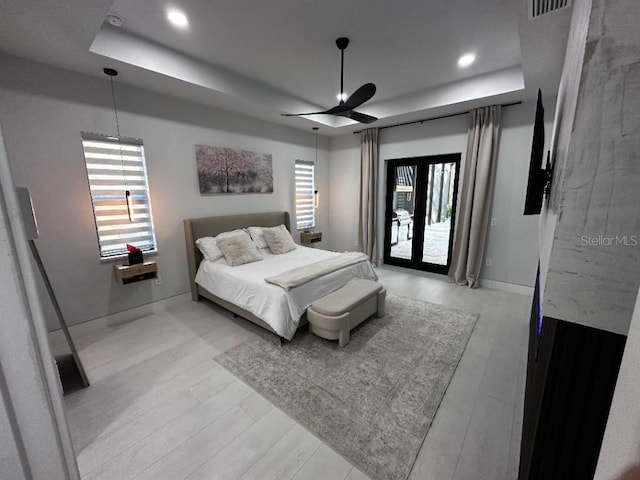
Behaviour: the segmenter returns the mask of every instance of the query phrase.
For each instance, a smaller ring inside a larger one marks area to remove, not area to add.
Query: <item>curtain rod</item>
[[[407,122],[390,125],[386,126],[378,127],[379,130],[384,129],[397,127],[426,122],[436,120],[448,118],[468,114],[470,111],[461,112],[445,115],[418,120]],[[522,104],[522,101],[518,101],[516,102],[508,103],[499,105],[502,107],[507,107]],[[362,130],[352,132],[355,134],[358,134],[362,132]]]

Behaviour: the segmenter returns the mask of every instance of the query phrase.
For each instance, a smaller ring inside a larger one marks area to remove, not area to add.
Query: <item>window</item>
[[[315,180],[315,166],[313,162],[301,160],[295,160],[295,167],[296,204],[296,225],[297,229],[315,228],[315,210],[314,206]]]
[[[82,132],[82,142],[101,258],[106,259],[127,255],[126,243],[132,244],[144,252],[157,252],[151,208],[143,145],[142,140],[92,134]]]

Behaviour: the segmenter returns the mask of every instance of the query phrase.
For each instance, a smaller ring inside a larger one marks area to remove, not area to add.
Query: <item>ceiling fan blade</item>
[[[353,109],[348,107],[343,104],[340,104],[336,106],[329,109],[325,112],[324,113],[328,114],[339,115],[340,113],[348,111]]]
[[[375,84],[371,83],[367,83],[358,88],[352,95],[350,95],[343,105],[348,107],[351,111],[366,102],[373,97],[376,92],[376,88]]]
[[[335,115],[346,117],[361,123],[369,124],[379,119],[373,116],[372,116],[351,110],[344,112],[336,113]]]
[[[325,114],[329,114],[330,112],[328,109],[327,111],[313,112],[305,113],[293,114],[283,113],[280,115],[289,117],[300,116],[314,115]]]

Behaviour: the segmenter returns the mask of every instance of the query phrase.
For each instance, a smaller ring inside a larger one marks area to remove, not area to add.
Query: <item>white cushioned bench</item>
[[[310,332],[329,340],[338,339],[341,348],[349,342],[351,330],[375,313],[379,318],[385,314],[385,305],[386,291],[382,285],[372,280],[354,279],[349,282],[343,287],[314,302],[307,310],[307,319],[309,323]]]

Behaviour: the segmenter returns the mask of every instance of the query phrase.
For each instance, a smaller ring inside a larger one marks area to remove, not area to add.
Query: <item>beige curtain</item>
[[[483,258],[497,153],[501,110],[500,106],[491,106],[470,111],[471,123],[468,133],[468,140],[458,219],[449,277],[453,281],[460,285],[468,285],[472,288],[477,287]]]
[[[361,131],[361,173],[360,196],[359,226],[358,235],[358,247],[360,251],[365,253],[374,264],[377,264],[376,241],[377,219],[376,211],[377,207],[378,171],[378,128],[371,128]]]

